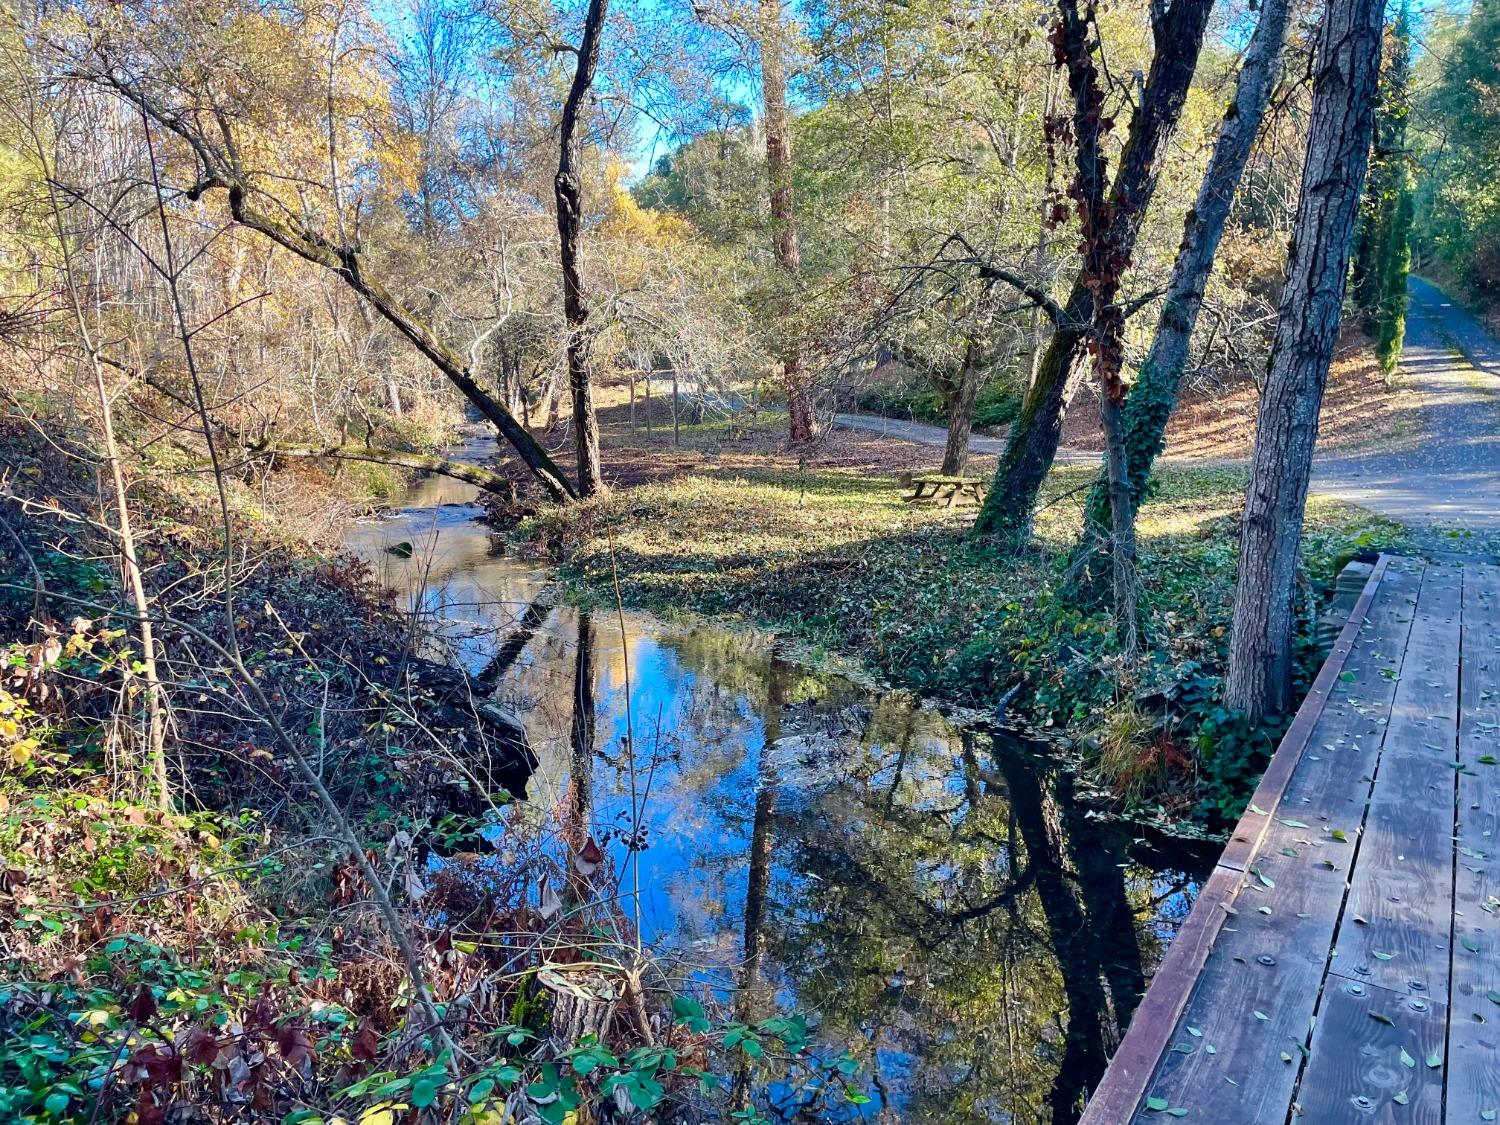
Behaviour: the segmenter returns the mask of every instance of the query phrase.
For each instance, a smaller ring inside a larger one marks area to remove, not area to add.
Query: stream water
[[[1195,895],[1203,860],[1102,822],[1072,798],[1067,777],[1021,741],[991,732],[961,729],[902,692],[883,693],[797,665],[770,636],[743,627],[625,612],[623,634],[617,616],[553,605],[550,574],[502,554],[481,522],[472,487],[434,476],[415,485],[399,511],[352,527],[346,544],[423,615],[451,661],[499,675],[494,700],[522,719],[541,761],[527,788],[532,808],[583,807],[613,864],[625,866],[621,884],[647,944],[728,988],[752,986],[764,1015],[797,1010],[817,1023],[821,1043],[867,1060],[859,1079],[873,1099],[848,1119],[924,1122],[1070,1122],[1101,1073],[1136,1000]],[[623,748],[628,713],[637,744],[634,783]],[[634,871],[624,844],[638,823]],[[491,447],[477,443],[463,454],[478,461]],[[409,559],[389,547],[410,543]]]

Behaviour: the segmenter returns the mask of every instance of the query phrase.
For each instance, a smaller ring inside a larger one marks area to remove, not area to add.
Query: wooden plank
[[[1453,910],[1453,846],[1462,570],[1451,566],[1429,566],[1424,575],[1368,810],[1358,844],[1348,897],[1330,971],[1337,976],[1439,1001],[1447,996]],[[1357,821],[1335,825],[1349,838],[1348,850],[1354,854]]]
[[[1220,864],[1211,876],[1136,1013],[1125,1038],[1084,1115],[1084,1125],[1118,1125],[1141,1105],[1153,1073],[1160,1067],[1160,1090],[1153,1084],[1150,1093],[1166,1096],[1173,1105],[1208,1104],[1217,1098],[1217,1088],[1234,1093],[1221,1068],[1229,1048],[1245,1030],[1240,1019],[1255,1021],[1256,988],[1241,988],[1244,1010],[1226,1008],[1215,1000],[1222,975],[1243,976],[1268,967],[1225,948],[1236,944],[1242,917],[1227,923],[1226,898],[1240,893],[1248,854],[1231,865]],[[1300,807],[1307,795],[1327,787],[1335,766],[1331,760],[1315,769],[1305,785],[1298,787],[1296,766],[1318,730],[1331,741],[1361,721],[1371,752],[1383,726],[1360,713],[1380,710],[1379,697],[1393,694],[1376,674],[1378,652],[1408,621],[1419,569],[1403,562],[1391,572],[1392,559],[1383,558],[1374,570],[1288,735],[1283,741],[1251,806],[1232,837],[1259,844],[1271,819],[1254,810],[1277,810],[1288,797]],[[1356,699],[1355,686],[1369,683],[1377,699]],[[1342,889],[1342,875],[1333,888],[1309,888],[1337,899]],[[1270,973],[1251,978],[1276,989]],[[1290,1083],[1279,1100],[1283,1111],[1290,1098]],[[1295,918],[1299,908],[1288,903],[1286,917]],[[1339,679],[1345,670],[1353,673],[1355,684]],[[1317,753],[1310,766],[1330,757]],[[1333,929],[1329,919],[1322,949]],[[1254,1112],[1242,1120],[1259,1120]],[[1301,1028],[1311,1011],[1311,998]]]
[[[1324,1125],[1341,1122],[1442,1125],[1443,1076],[1448,1068],[1445,1052],[1446,1011],[1441,1003],[1330,976],[1326,986],[1291,1120]],[[1285,1069],[1295,1069],[1297,1051],[1292,1050],[1293,1064],[1281,1063]]]
[[[1298,1058],[1307,1041],[1348,875],[1348,846],[1330,840],[1325,828],[1332,817],[1347,817],[1358,823],[1370,786],[1357,780],[1374,769],[1397,681],[1379,674],[1403,648],[1420,582],[1420,566],[1402,562],[1389,568],[1322,714],[1308,735],[1304,755],[1272,815],[1262,817],[1261,850],[1249,857],[1233,921],[1225,925],[1171,1046],[1201,1044],[1196,1052],[1170,1051],[1161,1062],[1146,1093],[1190,1110],[1189,1116],[1225,1124],[1281,1120],[1291,1103],[1298,1068],[1281,1062],[1283,1051]]]
[[[1486,1111],[1500,1115],[1500,1006],[1489,997],[1500,997],[1500,864],[1500,767],[1482,759],[1500,760],[1500,568],[1490,566],[1465,567],[1460,684],[1459,760],[1465,765],[1458,777],[1453,956],[1448,1008],[1450,1013],[1446,1100],[1449,1123],[1483,1122]]]

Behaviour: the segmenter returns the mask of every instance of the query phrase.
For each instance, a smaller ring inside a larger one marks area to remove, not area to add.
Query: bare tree
[[[58,197],[52,161],[30,105],[21,117],[43,175],[47,205],[61,257],[61,271],[80,345],[89,366],[100,416],[104,461],[107,466],[115,511],[115,527],[109,529],[117,544],[136,620],[135,624],[141,648],[140,667],[145,686],[146,722],[146,775],[155,806],[164,811],[172,810],[173,802],[166,762],[166,736],[167,702],[158,666],[158,640],[151,617],[152,607],[147,591],[136,543],[124,468],[114,415],[114,396],[108,387],[103,358],[85,312],[73,256],[74,233],[68,229]]]
[[[566,349],[573,418],[579,490],[586,497],[604,491],[599,452],[599,428],[593,398],[588,319],[590,314],[580,269],[580,238],[583,206],[581,171],[582,139],[579,135],[579,117],[592,88],[608,11],[608,0],[590,0],[577,56],[574,76],[563,109],[559,131],[560,159],[554,183],[563,280],[564,308],[568,333]]]
[[[1352,240],[1369,158],[1381,57],[1383,0],[1329,0],[1318,36],[1308,145],[1286,279],[1262,400],[1242,527],[1237,588],[1225,696],[1226,705],[1257,721],[1289,710],[1292,702],[1292,638],[1296,574],[1304,512],[1324,388],[1342,317]]]
[[[1207,283],[1224,229],[1273,85],[1284,42],[1288,16],[1288,0],[1265,0],[1209,163],[1192,209],[1185,218],[1183,235],[1150,351],[1132,385],[1122,414],[1123,442],[1128,461],[1129,496],[1133,515],[1142,502],[1154,459],[1164,446],[1166,428],[1174,406]],[[1104,530],[1111,520],[1106,480],[1102,479],[1091,495],[1087,511],[1091,528]]]
[[[1094,229],[1084,231],[1085,241],[1111,247],[1111,252],[1130,257],[1191,84],[1212,6],[1212,0],[1174,0],[1169,6],[1153,5],[1151,18],[1155,50],[1143,93],[1131,119],[1118,170],[1105,202],[1093,214]],[[1053,462],[1060,439],[1064,413],[1078,387],[1078,359],[1096,318],[1096,299],[1087,269],[1080,271],[1059,316],[1053,315],[1054,331],[1028,391],[975,529],[978,534],[997,534],[1016,542],[1029,528],[1036,496]],[[1080,68],[1068,67],[1074,111],[1067,128],[1079,145],[1089,145],[1088,137],[1106,127],[1103,108],[1080,96],[1080,85],[1088,77]],[[1075,0],[1061,0],[1052,38],[1058,65],[1067,66],[1069,36],[1088,35],[1095,8],[1090,4],[1079,14]],[[1067,31],[1071,19],[1081,30]]]
[[[74,64],[75,75],[116,92],[187,146],[197,165],[197,179],[184,193],[189,200],[198,200],[214,190],[225,193],[233,220],[306,260],[330,270],[364,299],[426,357],[464,396],[490,422],[554,499],[574,499],[579,494],[537,439],[500,403],[483,389],[456,350],[439,337],[432,327],[394,294],[376,274],[357,238],[330,237],[305,217],[283,210],[280,216],[257,204],[257,187],[241,158],[231,115],[193,95],[180,109],[146,80],[104,55]]]

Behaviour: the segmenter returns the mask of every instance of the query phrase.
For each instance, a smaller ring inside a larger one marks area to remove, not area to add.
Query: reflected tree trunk
[[[490,693],[514,664],[546,619],[552,608],[548,603],[540,602],[529,603],[512,632],[508,635],[495,655],[473,678],[474,685],[486,694]]]
[[[594,629],[591,616],[587,611],[579,611],[574,670],[573,703],[569,742],[570,754],[570,781],[565,810],[564,835],[574,853],[580,852],[589,838],[592,802],[593,754],[595,739],[594,658]],[[570,864],[567,883],[575,902],[582,901],[588,893],[587,882]]]
[[[734,1005],[735,1020],[752,1025],[765,1016],[770,997],[763,981],[766,946],[766,910],[770,884],[771,857],[774,845],[774,821],[779,793],[779,781],[772,752],[782,736],[781,717],[787,698],[787,686],[792,670],[789,664],[773,655],[767,683],[768,695],[763,720],[764,739],[760,755],[752,819],[743,927],[743,963]],[[752,1092],[751,1060],[746,1055],[735,1073],[731,1099],[736,1111],[748,1109]]]
[[[1063,1056],[1048,1100],[1052,1125],[1076,1125],[1086,1098],[1102,1075],[1119,1034],[1115,1019],[1120,998],[1112,1006],[1109,982],[1129,976],[1129,957],[1117,966],[1106,965],[1105,958],[1118,952],[1119,932],[1112,930],[1113,906],[1095,909],[1096,877],[1108,866],[1111,878],[1120,884],[1117,897],[1123,902],[1123,875],[1112,852],[1086,858],[1084,872],[1078,867],[1079,852],[1097,850],[1087,831],[1071,843],[1067,806],[1058,793],[1058,777],[997,746],[997,764],[1007,786],[1013,812],[1061,971],[1068,1008]],[[1129,984],[1131,1009],[1140,992]]]

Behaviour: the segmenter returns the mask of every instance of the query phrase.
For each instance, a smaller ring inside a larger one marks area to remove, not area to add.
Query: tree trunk
[[[800,270],[800,250],[792,174],[790,124],[787,95],[781,0],[761,0],[759,36],[772,250],[790,291],[794,289]],[[794,443],[810,441],[814,435],[814,421],[805,380],[800,342],[785,308],[781,316],[784,325],[781,354],[782,380],[788,406],[790,440]]]
[[[962,476],[967,466],[974,407],[983,372],[983,365],[980,346],[971,340],[967,345],[956,393],[949,397],[947,404],[949,417],[944,457],[940,472],[948,476]]]
[[[1329,0],[1318,39],[1308,144],[1286,281],[1262,399],[1243,522],[1225,703],[1256,721],[1290,710],[1295,582],[1303,518],[1322,397],[1342,314],[1353,234],[1369,157],[1374,99],[1379,76],[1383,0]]]
[[[988,494],[974,528],[976,534],[997,535],[1014,544],[1019,542],[1028,529],[1037,493],[1052,464],[1059,443],[1064,416],[1080,384],[1077,360],[1084,337],[1083,327],[1093,318],[1093,299],[1079,276],[1063,310],[1065,326],[1054,328],[1029,387],[999,463],[994,487]]]
[[[1140,650],[1140,628],[1138,611],[1133,491],[1129,479],[1127,454],[1119,400],[1109,387],[1101,389],[1099,412],[1102,430],[1106,441],[1105,472],[1111,521],[1110,545],[1113,596],[1117,633],[1122,653],[1132,660]]]
[[[1212,155],[1194,205],[1185,220],[1183,236],[1152,345],[1126,401],[1122,421],[1127,455],[1132,518],[1142,502],[1154,459],[1164,446],[1166,428],[1175,403],[1207,282],[1233,201],[1270,94],[1285,37],[1288,0],[1265,0]],[[1106,475],[1102,474],[1090,496],[1087,508],[1089,524],[1102,535],[1112,524]],[[1086,530],[1084,547],[1092,547]]]
[[[606,490],[600,467],[598,422],[593,400],[590,339],[586,324],[589,314],[580,271],[580,237],[582,218],[581,139],[578,135],[578,118],[593,84],[608,7],[608,0],[590,0],[574,78],[563,108],[560,130],[560,153],[555,189],[564,297],[564,311],[568,329],[566,352],[571,396],[579,488],[584,497],[592,496]]]
[[[1175,130],[1194,74],[1213,0],[1176,0],[1153,21],[1155,52],[1140,104],[1132,118],[1107,207],[1100,209],[1097,228],[1083,231],[1086,240],[1099,240],[1129,259],[1159,177],[1168,144]],[[1095,316],[1094,301],[1081,271],[1065,307],[1065,319],[1055,329],[1003,455],[994,488],[989,493],[975,529],[979,534],[998,534],[1016,543],[1027,533],[1038,492],[1055,458],[1066,408],[1077,388],[1076,371],[1079,345]],[[1102,125],[1099,112],[1082,87],[1086,77],[1073,67],[1068,79],[1074,100],[1074,132],[1080,143],[1097,147]],[[1075,37],[1082,23],[1073,0],[1059,0],[1059,28]],[[1059,47],[1058,65],[1067,65],[1066,49]]]

